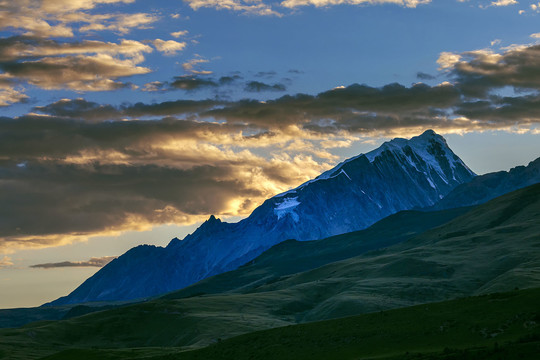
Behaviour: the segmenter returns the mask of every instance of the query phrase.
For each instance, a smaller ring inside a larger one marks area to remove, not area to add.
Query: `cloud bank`
[[[108,264],[108,263],[116,258],[115,256],[107,256],[98,258],[94,257],[86,261],[67,261],[55,263],[46,263],[33,265],[29,266],[32,268],[36,268],[49,269],[54,268],[77,267],[102,267]]]
[[[528,131],[535,130],[540,122],[540,52],[538,44],[508,47],[499,52],[488,50],[441,54],[438,62],[447,81],[434,85],[419,83],[408,86],[395,83],[380,87],[357,84],[336,88],[313,95],[303,94],[287,95],[265,101],[249,99],[234,101],[220,99],[184,100],[116,105],[95,103],[82,98],[61,100],[37,108],[25,116],[0,118],[0,204],[0,251],[6,253],[16,248],[60,245],[97,235],[108,235],[127,230],[148,229],[157,224],[189,224],[206,218],[208,214],[227,215],[247,215],[265,199],[314,177],[331,166],[338,158],[333,151],[373,137],[417,134],[429,127],[444,134],[491,130]],[[0,78],[0,86],[11,87],[15,69],[25,69],[22,64],[46,58],[83,59],[99,56],[124,57],[125,61],[137,62],[149,49],[147,44],[132,42],[109,43],[92,41],[65,44],[26,36],[4,39],[5,46],[0,46],[0,66],[7,74]],[[195,73],[166,82],[149,83],[147,91],[177,88],[192,91],[199,88],[220,88],[235,83],[249,84],[238,75],[218,78],[202,77]],[[68,79],[60,76],[51,80],[37,75],[30,80],[47,87],[60,83],[79,88],[99,86],[82,78]],[[256,92],[274,85],[258,82],[253,86]],[[418,77],[432,82],[436,77],[420,72]],[[270,78],[276,74],[265,71],[257,78]],[[116,82],[115,74],[112,69],[109,77]],[[190,63],[194,68],[205,61]]]
[[[159,16],[148,13],[124,13],[110,10],[110,6],[130,4],[136,0],[22,0],[0,2],[0,29],[12,35],[0,39],[0,107],[28,100],[25,94],[25,86],[33,86],[47,90],[56,90],[65,89],[79,92],[110,91],[123,88],[136,88],[133,84],[122,79],[150,73],[151,69],[143,65],[146,55],[156,50],[165,56],[172,56],[185,49],[188,43],[164,39],[153,39],[140,41],[125,39],[124,36],[135,30],[147,29],[158,20]],[[103,38],[95,33],[106,32],[114,32],[120,39],[116,42],[108,42],[97,40],[73,40],[77,38]]]

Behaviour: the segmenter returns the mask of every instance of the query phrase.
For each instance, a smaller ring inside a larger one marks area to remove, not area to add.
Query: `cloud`
[[[34,268],[38,268],[49,269],[53,268],[74,267],[103,267],[116,258],[115,256],[107,256],[98,258],[94,257],[86,261],[67,261],[55,263],[47,263],[32,265],[29,267]]]
[[[462,115],[468,118],[491,123],[495,126],[505,125],[509,127],[516,124],[527,125],[534,125],[540,123],[540,95],[523,95],[525,96],[513,97],[492,96],[487,100],[481,100],[465,102],[459,105],[456,111],[457,114]]]
[[[165,41],[160,39],[155,39],[153,43],[157,50],[163,53],[168,56],[172,56],[176,54],[178,51],[182,51],[186,46],[187,44],[184,42],[178,42],[173,40],[169,40]]]
[[[145,13],[128,14],[120,13],[113,14],[109,13],[96,14],[89,11],[104,5],[126,4],[133,3],[135,0],[80,0],[76,1],[58,0],[18,0],[16,1],[4,1],[0,3],[0,29],[7,29],[19,32],[25,35],[43,37],[73,37],[75,31],[83,32],[108,30],[125,34],[134,28],[146,28],[152,23],[158,20],[157,16]]]
[[[0,38],[0,61],[5,62],[23,60],[34,60],[44,57],[55,57],[68,55],[99,54],[105,54],[113,56],[123,56],[133,58],[137,58],[142,61],[141,54],[152,52],[152,48],[140,42],[132,40],[123,40],[119,43],[104,42],[87,40],[80,42],[60,42],[53,40],[49,40],[32,37],[19,36]]]
[[[529,46],[521,45],[505,48],[502,53],[497,53],[491,50],[479,50],[466,52],[458,54],[443,53],[437,62],[445,69],[450,71],[457,85],[464,94],[470,96],[485,97],[490,91],[507,86],[517,89],[530,89],[535,90],[540,89],[540,45]]]
[[[23,93],[12,88],[4,88],[0,87],[0,107],[4,107],[9,106],[15,103],[19,103],[24,102],[28,99],[28,96]]]
[[[77,20],[87,24],[77,29],[81,32],[104,31],[113,31],[123,35],[127,34],[133,29],[147,29],[151,28],[150,24],[152,24],[159,20],[159,17],[155,15],[144,13],[137,13],[133,14],[122,14],[86,15],[79,16]],[[71,15],[70,18],[74,20],[78,17]]]
[[[113,90],[125,87],[125,83],[115,81],[117,78],[149,73],[150,69],[137,66],[133,60],[121,60],[106,54],[91,56],[73,56],[57,58],[45,58],[38,61],[25,61],[14,63],[1,63],[0,67],[8,76],[24,80],[30,84],[46,89],[69,89],[77,91],[102,91]]]
[[[318,129],[324,132],[347,130],[349,123],[362,119],[368,123],[370,128],[376,127],[378,116],[387,115],[394,117],[398,123],[400,118],[410,116],[433,116],[431,112],[438,108],[448,108],[460,102],[460,94],[451,84],[431,87],[424,84],[416,84],[409,88],[398,84],[392,84],[379,88],[372,87],[365,85],[354,84],[344,88],[338,88],[321,93],[315,96],[302,94],[298,94],[293,96],[287,95],[275,100],[263,102],[252,100],[244,100],[229,104],[223,107],[207,111],[208,116],[229,121],[238,121],[263,126],[284,128],[293,124],[307,126],[314,131]]]
[[[134,118],[145,116],[167,116],[176,115],[197,114],[224,104],[225,103],[215,100],[201,100],[197,101],[191,100],[178,100],[174,101],[168,101],[155,104],[148,104],[138,103],[131,105],[121,107],[122,115]]]
[[[431,3],[431,0],[286,0],[281,2],[281,6],[288,8],[293,8],[302,6],[306,6],[325,7],[339,5],[369,5],[390,4],[394,4],[410,8],[415,8],[419,5],[427,4]]]
[[[89,102],[81,98],[75,99],[63,99],[46,106],[36,107],[33,110],[43,113],[58,117],[63,117],[73,119],[79,119],[91,122],[96,122],[108,120],[120,119],[122,116],[122,112],[110,105],[103,105],[93,102]]]
[[[139,103],[115,106],[88,101],[83,98],[60,100],[48,105],[34,108],[35,114],[14,118],[0,118],[1,137],[0,146],[0,203],[9,205],[0,207],[0,249],[7,253],[15,248],[42,247],[68,243],[98,235],[106,235],[168,223],[187,224],[201,220],[211,213],[219,215],[246,215],[266,198],[316,176],[337,160],[331,149],[351,146],[356,140],[374,137],[416,134],[429,127],[444,134],[491,130],[523,131],[534,129],[540,124],[540,99],[538,93],[538,46],[516,46],[500,49],[500,53],[482,49],[458,54],[447,53],[439,63],[446,69],[439,76],[447,76],[449,80],[435,86],[419,83],[409,86],[394,83],[379,87],[357,84],[335,88],[315,95],[300,94],[283,96],[272,100],[177,100],[151,104]],[[172,83],[152,83],[156,89],[183,88],[187,90],[207,87],[215,88],[241,79],[234,76],[224,81],[192,75],[176,78]],[[498,90],[506,86],[528,90],[503,97]],[[77,57],[76,47],[60,50],[51,45],[49,51]],[[0,55],[9,60],[13,52],[5,51]],[[0,81],[8,86],[12,80],[3,76]]]
[[[491,2],[490,6],[501,7],[503,7],[517,4],[519,3],[515,0],[499,0]]]
[[[14,265],[11,258],[7,256],[4,256],[4,257],[0,259],[0,269],[12,266]]]
[[[196,11],[201,8],[213,8],[219,10],[228,10],[237,11],[249,15],[272,16],[282,16],[278,11],[273,10],[271,6],[266,4],[261,0],[185,0],[192,9]]]
[[[182,64],[183,70],[192,74],[203,75],[207,75],[212,74],[212,71],[202,70],[198,70],[199,65],[202,64],[209,63],[209,60],[205,59],[201,57],[196,57],[196,58],[189,60],[189,61]]]
[[[224,76],[220,77],[219,82],[222,85],[229,85],[234,83],[237,81],[242,79],[242,76],[238,75],[233,75],[231,76]]]
[[[79,100],[71,104],[59,103],[43,109],[66,116],[29,116],[15,119],[0,118],[4,138],[0,144],[2,181],[0,185],[0,203],[10,205],[0,208],[0,247],[3,251],[23,247],[41,247],[68,243],[101,234],[112,234],[120,231],[150,228],[155,225],[171,223],[186,224],[201,220],[210,213],[225,215],[245,215],[269,196],[305,181],[329,167],[299,149],[296,156],[284,156],[280,150],[267,157],[256,155],[250,148],[266,147],[270,150],[288,146],[298,134],[272,133],[245,125],[212,123],[195,120],[179,120],[168,117],[161,120],[101,121],[85,122],[69,118],[78,109],[88,118],[91,111],[116,114],[109,106],[100,106]],[[120,110],[133,115],[143,113],[169,111],[173,108],[204,107],[194,102],[153,105],[136,105]],[[313,151],[307,143],[305,152]]]
[[[218,83],[211,79],[204,78],[193,76],[187,75],[189,76],[184,76],[176,77],[174,81],[170,84],[171,88],[186,90],[190,91],[199,90],[205,88],[213,88],[218,87]]]
[[[127,85],[116,80],[120,78],[149,73],[150,69],[138,65],[144,60],[143,54],[151,52],[152,48],[140,42],[131,40],[124,40],[117,44],[97,41],[87,41],[66,43],[30,37],[11,37],[0,39],[0,70],[4,72],[2,76],[13,81],[22,81],[46,89],[69,89],[77,91],[98,91],[118,89]]]
[[[276,91],[286,91],[286,89],[285,85],[281,84],[275,84],[271,85],[264,83],[256,81],[252,81],[247,83],[245,87],[245,91],[252,92]]]
[[[288,9],[293,9],[304,6],[327,7],[341,5],[354,5],[363,6],[370,5],[391,4],[409,8],[416,8],[417,6],[431,3],[431,0],[286,0],[282,1],[278,4],[269,4],[261,0],[185,0],[192,9],[196,11],[202,8],[213,8],[217,10],[226,10],[239,12],[246,15],[271,16],[281,17],[284,14],[274,8],[277,6]],[[502,1],[514,1],[512,0],[499,0]]]
[[[182,31],[173,32],[169,33],[172,34],[170,35],[176,38],[179,38],[187,35],[190,32],[187,30],[180,30]]]
[[[69,119],[82,120],[91,123],[114,120],[137,119],[152,116],[164,116],[196,114],[211,109],[225,103],[214,100],[183,100],[169,101],[153,104],[138,103],[116,107],[88,101],[82,98],[75,99],[63,99],[45,106],[34,107],[34,111],[56,117]],[[157,123],[147,123],[149,126]]]
[[[149,92],[163,91],[167,90],[166,86],[167,84],[166,82],[156,81],[152,81],[154,82],[147,83],[143,85],[142,91]]]
[[[0,107],[10,106],[11,104],[25,102],[28,98],[28,96],[24,94],[24,89],[20,88],[16,89],[16,84],[10,79],[5,76],[0,74]]]
[[[256,77],[272,78],[276,76],[278,74],[274,71],[263,71],[256,73],[255,76]]]
[[[439,57],[437,61],[437,64],[439,64],[439,70],[445,70],[450,69],[457,63],[461,60],[461,55],[452,53],[450,52],[442,52]]]
[[[417,78],[421,80],[434,80],[436,77],[432,75],[422,72],[418,72],[417,74]]]

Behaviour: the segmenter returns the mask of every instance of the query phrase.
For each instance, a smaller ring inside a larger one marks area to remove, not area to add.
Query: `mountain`
[[[17,329],[0,329],[0,359],[35,359],[67,349],[106,349],[93,358],[119,359],[116,349],[125,348],[125,358],[147,358],[153,351],[160,352],[164,358],[175,358],[175,353],[212,344],[226,338],[259,330],[366,313],[384,319],[385,310],[473,295],[489,294],[486,308],[479,313],[467,310],[459,318],[453,315],[456,309],[449,305],[448,321],[435,320],[433,324],[444,348],[451,337],[447,331],[460,327],[464,338],[501,340],[514,329],[529,329],[538,333],[538,295],[527,303],[534,307],[529,310],[509,300],[516,298],[516,291],[502,297],[500,291],[540,287],[540,183],[500,197],[474,208],[442,225],[416,235],[403,242],[308,270],[268,279],[253,286],[243,286],[253,282],[249,277],[259,270],[284,268],[309,257],[307,253],[317,243],[319,252],[336,245],[335,238],[313,242],[284,242],[234,272],[236,286],[222,289],[214,287],[210,294],[188,294],[184,289],[150,301],[55,322],[40,322]],[[407,230],[409,220],[421,224],[422,218],[415,220],[412,215],[425,216],[418,211],[394,215],[377,224],[383,239],[399,233],[400,226]],[[352,246],[370,245],[369,229],[342,240]],[[436,305],[430,304],[418,308],[427,311],[412,318],[421,319],[438,314]],[[394,326],[400,331],[425,323],[408,319],[406,324]],[[517,312],[494,322],[501,309],[513,309]],[[350,340],[337,333],[337,340],[342,347]],[[465,319],[476,316],[477,320],[465,325]],[[382,348],[393,340],[391,336],[378,347]],[[199,356],[200,360],[219,356]],[[69,358],[88,358],[72,354]],[[274,344],[288,344],[275,339]],[[370,324],[377,329],[378,320]],[[420,330],[420,338],[428,334]],[[455,211],[446,209],[441,214]]]
[[[54,305],[100,301],[125,300],[151,296],[185,287],[207,277],[234,269],[251,260],[272,246],[287,239],[295,239],[301,241],[319,239],[334,235],[362,229],[391,214],[403,210],[433,205],[458,185],[470,181],[475,175],[449,148],[444,138],[429,129],[421,135],[408,140],[399,138],[386,142],[377,149],[344,161],[332,169],[290,191],[285,192],[267,200],[247,218],[237,223],[226,223],[212,216],[193,233],[180,240],[175,238],[164,248],[152,246],[140,246],[130,250],[104,267],[67,296],[54,301]]]
[[[501,171],[478,176],[474,178],[470,181],[459,185],[455,188],[432,208],[437,210],[480,204],[497,197],[510,192],[536,183],[540,183],[540,157],[525,166],[518,166],[507,172]]]
[[[295,240],[287,240],[272,247],[256,258],[235,270],[209,277],[185,288],[162,296],[163,299],[174,299],[185,298],[205,294],[205,295],[229,292],[243,292],[252,291],[263,286],[277,282],[292,274],[303,272],[328,264],[364,254],[368,252],[391,246],[407,240],[423,232],[441,225],[469,211],[472,207],[464,207],[438,211],[421,211],[405,210],[389,216],[379,221],[366,229],[334,236],[320,240],[299,242]]]

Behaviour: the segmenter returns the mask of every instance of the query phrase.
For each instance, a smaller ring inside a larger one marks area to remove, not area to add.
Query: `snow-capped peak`
[[[408,145],[414,150],[425,151],[431,144],[435,143],[439,143],[444,148],[448,149],[448,145],[443,137],[437,134],[432,130],[426,130],[425,132],[418,136],[413,137],[409,140],[402,138],[395,138],[390,141],[385,142],[378,148],[365,154],[369,161],[373,162],[375,158],[385,151],[401,150]],[[434,155],[428,155],[431,157]]]
[[[373,163],[377,157],[381,156],[385,151],[389,151],[404,157],[409,164],[419,171],[425,172],[418,167],[422,162],[437,173],[442,180],[447,183],[451,180],[455,180],[455,170],[457,165],[466,169],[471,175],[475,175],[463,162],[460,158],[456,156],[448,146],[445,139],[431,130],[427,130],[422,134],[408,140],[401,138],[396,138],[390,141],[384,143],[378,148],[365,154],[369,161]]]

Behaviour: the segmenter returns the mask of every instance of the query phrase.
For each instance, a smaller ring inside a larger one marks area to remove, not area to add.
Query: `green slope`
[[[132,358],[192,360],[223,359],[239,360],[246,359],[306,360],[327,359],[524,359],[536,359],[540,351],[540,288],[536,288],[460,299],[350,317],[279,328],[247,334],[219,342],[203,349],[185,352],[173,348],[129,349],[117,351],[103,350],[71,350],[62,352],[47,358],[47,360],[79,359],[128,359]]]
[[[426,232],[396,245],[325,265],[308,271],[281,276],[254,286],[230,287],[227,292],[187,297],[178,292],[178,299],[162,299],[57,322],[32,324],[22,328],[0,331],[0,357],[30,359],[49,354],[68,348],[199,347],[213,343],[219,338],[226,338],[253,331],[303,322],[340,317],[483,293],[528,287],[540,286],[540,184],[504,196],[478,207],[438,228]]]

